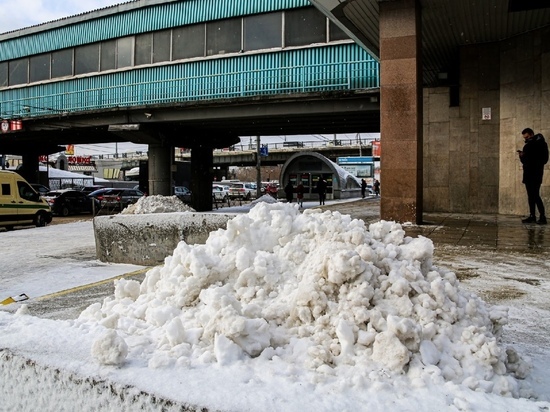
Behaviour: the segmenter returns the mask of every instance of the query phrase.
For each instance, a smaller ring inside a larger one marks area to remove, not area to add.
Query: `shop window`
[[[246,51],[273,48],[282,46],[282,15],[281,11],[276,13],[270,13],[244,17],[244,26],[243,30],[244,34],[244,50]]]
[[[197,25],[192,25],[180,27],[173,30],[173,36],[172,43],[173,41],[172,59],[176,60],[197,57],[203,57],[205,53],[205,28],[204,24],[195,24]]]
[[[9,62],[9,85],[11,86],[15,85],[24,84],[28,82],[28,58],[20,59],[14,60]]]
[[[75,75],[97,72],[99,69],[99,43],[94,43],[96,44],[92,44],[76,47],[75,50]]]
[[[285,12],[285,47],[306,45],[314,43],[322,43],[326,42],[326,17],[315,8],[310,7],[306,8],[302,8]]]
[[[55,78],[73,75],[73,49],[65,49],[63,50],[55,51],[51,53],[51,77]]]
[[[241,18],[233,19],[221,20],[207,23],[206,28],[206,42],[207,56],[237,52],[241,50]]]

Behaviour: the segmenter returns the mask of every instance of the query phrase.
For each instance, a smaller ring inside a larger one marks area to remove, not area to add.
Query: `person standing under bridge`
[[[540,189],[543,178],[544,166],[548,161],[549,157],[548,146],[544,138],[540,133],[535,135],[532,129],[526,128],[521,132],[525,142],[523,150],[518,150],[519,159],[523,166],[523,177],[522,181],[525,185],[527,193],[529,210],[530,213],[528,217],[522,220],[523,223],[528,223],[547,224],[544,205],[540,195]],[[539,221],[536,220],[536,208],[538,208],[539,214]]]

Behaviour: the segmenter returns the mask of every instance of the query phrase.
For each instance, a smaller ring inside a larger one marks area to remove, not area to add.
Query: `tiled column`
[[[381,98],[381,218],[387,220],[422,223],[422,74],[421,57],[421,24],[420,5],[414,0],[380,1],[380,24]]]

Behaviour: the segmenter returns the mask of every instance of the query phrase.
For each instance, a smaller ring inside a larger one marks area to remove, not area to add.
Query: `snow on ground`
[[[381,221],[366,228],[364,222],[336,212],[308,210],[301,213],[296,204],[258,202],[251,210],[232,219],[224,230],[213,232],[204,246],[181,243],[163,265],[150,270],[141,284],[133,280],[116,280],[115,295],[88,307],[75,321],[52,321],[27,316],[24,304],[16,314],[0,313],[0,347],[61,370],[127,385],[179,402],[224,411],[369,411],[404,410],[441,411],[550,410],[550,389],[534,391],[533,364],[517,354],[521,348],[503,344],[502,331],[508,320],[507,307],[489,305],[461,286],[453,272],[433,265],[433,244],[428,238],[408,238],[399,224]],[[2,393],[3,405],[19,405],[10,392]],[[548,381],[548,369],[537,365],[536,379]]]
[[[138,214],[161,213],[186,212],[186,211],[195,212],[195,210],[181,201],[177,196],[172,196],[153,195],[149,196],[140,197],[136,203],[129,206],[122,211],[121,214]]]

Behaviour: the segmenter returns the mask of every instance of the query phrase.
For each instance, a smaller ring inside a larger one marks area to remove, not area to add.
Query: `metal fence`
[[[213,71],[202,74],[189,74],[161,80],[146,80],[98,87],[101,81],[93,77],[46,85],[34,90],[31,85],[27,88],[3,91],[0,97],[0,118],[6,119],[35,117],[56,114],[63,116],[75,112],[147,105],[156,105],[192,101],[222,99],[267,95],[375,88],[379,86],[378,73],[378,64],[369,59],[365,60],[324,64],[289,66],[264,69],[253,69],[244,71],[220,72]],[[43,89],[44,94],[36,92]],[[69,86],[77,90],[68,90]],[[85,79],[88,85],[82,84]],[[93,83],[96,87],[88,87]],[[52,90],[56,92],[45,93]]]

